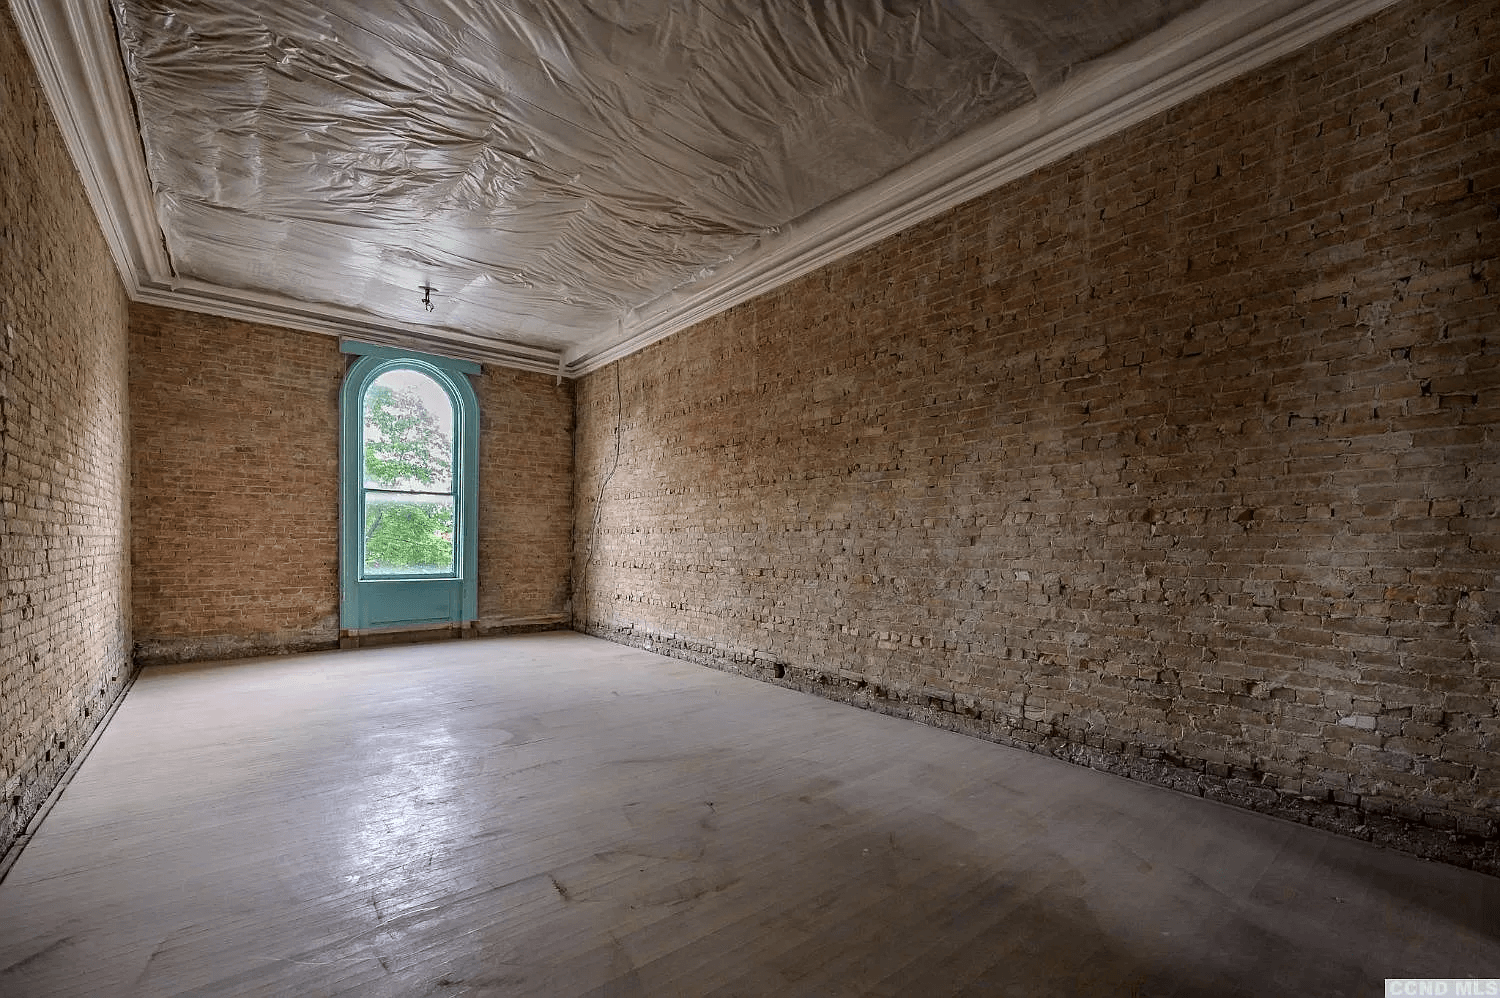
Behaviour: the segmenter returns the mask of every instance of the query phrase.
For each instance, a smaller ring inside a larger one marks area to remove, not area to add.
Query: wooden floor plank
[[[1256,815],[569,633],[147,669],[0,889],[0,995],[1019,995],[1378,994],[1382,976],[1500,976],[1500,881]]]

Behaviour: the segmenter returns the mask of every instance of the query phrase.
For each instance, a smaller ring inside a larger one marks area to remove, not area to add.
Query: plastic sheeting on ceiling
[[[557,349],[582,341],[664,294],[702,280],[793,219],[876,179],[980,123],[1028,102],[1075,66],[1148,33],[1200,0],[888,0],[884,3],[700,0],[112,0],[167,248],[176,274],[228,287],[353,308],[384,319],[449,328]],[[423,284],[437,288],[431,314],[421,306]]]

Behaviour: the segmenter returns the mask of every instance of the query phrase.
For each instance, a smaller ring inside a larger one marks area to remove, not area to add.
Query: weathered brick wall
[[[0,845],[2,856],[50,794],[130,676],[126,358],[127,300],[104,241],[6,6],[0,5],[0,612]]]
[[[131,311],[134,615],[137,655],[145,663],[284,652],[332,646],[338,643],[339,388],[349,360],[330,337],[137,304]],[[481,409],[479,597],[482,629],[489,631],[565,625],[570,566],[572,384],[556,386],[552,377],[488,367],[474,382]]]
[[[345,361],[334,338],[151,306],[134,305],[130,320],[133,541],[133,616],[137,658],[146,663],[294,651],[336,645],[338,636],[338,394]]]
[[[1500,23],[1490,6],[1422,0],[1383,15],[642,352],[579,383],[575,626],[606,636],[1474,866],[1500,872],[1500,593],[1497,589],[1500,322],[1495,259],[1500,230],[1500,103],[1495,82]]]
[[[481,630],[492,631],[567,626],[571,571],[573,382],[529,372],[486,366],[483,376],[474,380],[481,408],[480,472],[479,607]]]

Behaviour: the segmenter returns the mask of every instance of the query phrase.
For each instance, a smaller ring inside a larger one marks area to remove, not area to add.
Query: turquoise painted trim
[[[416,360],[441,369],[475,375],[481,373],[481,364],[474,362],[380,345],[346,340],[340,342],[340,352],[346,354],[375,357],[391,360]]]
[[[477,620],[477,540],[479,437],[479,409],[477,397],[464,373],[478,373],[480,365],[381,347],[369,353],[343,350],[360,356],[346,372],[340,394],[340,625],[347,629]],[[363,398],[370,385],[380,374],[397,369],[413,370],[431,376],[451,395],[456,419],[456,466],[454,474],[458,507],[456,548],[458,569],[454,577],[385,577],[367,580],[362,577],[363,487]]]

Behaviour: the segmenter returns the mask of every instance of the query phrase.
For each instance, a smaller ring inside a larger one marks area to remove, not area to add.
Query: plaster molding
[[[134,292],[144,281],[169,279],[172,271],[157,218],[132,98],[123,71],[113,20],[107,3],[84,0],[11,0],[12,11],[41,83],[127,291]]]
[[[440,327],[375,323],[363,314],[335,306],[310,303],[256,292],[231,290],[201,281],[182,279],[167,285],[149,285],[139,288],[134,298],[136,302],[220,316],[225,318],[426,352],[461,359],[554,375],[558,373],[561,351],[510,342]]]
[[[564,355],[564,372],[574,378],[606,366],[666,337],[1005,184],[1371,16],[1399,0],[1213,0],[1156,32],[1088,65],[1031,104],[963,136],[869,186],[813,212],[771,237],[756,251],[717,270],[706,282],[633,312],[615,329]]]
[[[14,17],[126,290],[133,301],[340,337],[350,337],[554,375],[559,371],[561,352],[498,338],[407,324],[382,322],[352,310],[228,288],[174,277],[156,210],[134,108],[108,4],[99,0],[10,0]]]
[[[961,137],[882,179],[767,235],[754,251],[719,268],[704,280],[632,311],[585,343],[563,352],[496,336],[382,321],[362,312],[174,278],[157,216],[134,109],[106,0],[10,0],[17,22],[127,290],[136,301],[335,336],[343,336],[568,377],[585,375],[705,319],[972,199],[1377,13],[1398,0],[1212,0],[1147,37],[1086,65],[1034,102]]]

